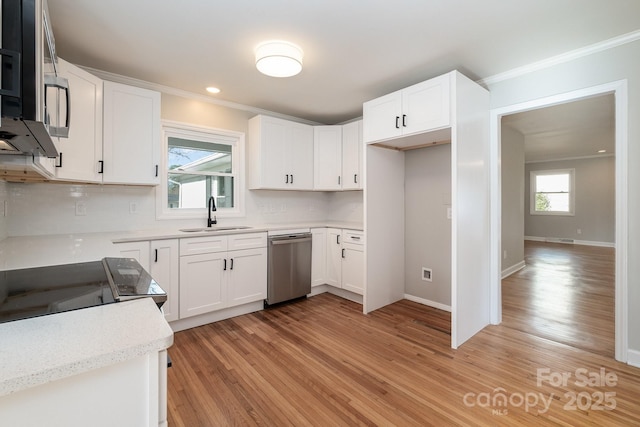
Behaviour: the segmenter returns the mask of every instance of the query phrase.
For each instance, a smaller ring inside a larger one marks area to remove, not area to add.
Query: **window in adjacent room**
[[[160,217],[185,218],[205,217],[209,198],[213,195],[219,216],[242,214],[241,197],[241,170],[243,151],[244,135],[239,133],[172,123],[165,123],[163,127],[164,141],[164,165],[163,170],[165,174],[161,198],[163,206],[159,210]]]
[[[574,215],[574,179],[575,169],[564,169],[562,170],[543,170],[530,172],[530,213],[534,215]]]

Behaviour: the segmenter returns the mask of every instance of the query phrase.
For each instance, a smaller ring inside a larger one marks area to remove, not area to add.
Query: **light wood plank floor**
[[[640,370],[617,362],[610,358],[502,325],[487,327],[457,350],[450,349],[449,317],[447,313],[404,300],[367,315],[361,314],[361,306],[327,293],[299,302],[177,333],[170,352],[174,365],[169,371],[169,422],[171,427],[247,425],[278,426],[379,426],[518,425],[629,426],[640,425]],[[597,380],[608,376],[608,383],[582,384],[588,375]],[[568,377],[565,383],[548,381],[564,375]],[[538,369],[546,369],[546,375],[538,375]]]
[[[613,358],[615,353],[614,329],[615,309],[615,249],[609,248],[527,241],[525,241],[525,268],[504,279],[502,283],[503,311],[503,325],[542,337]]]

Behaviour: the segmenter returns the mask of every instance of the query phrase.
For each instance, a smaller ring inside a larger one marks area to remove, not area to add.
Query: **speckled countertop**
[[[132,359],[147,354],[160,351],[171,346],[173,342],[173,332],[151,298],[140,299],[0,324],[0,396]]]

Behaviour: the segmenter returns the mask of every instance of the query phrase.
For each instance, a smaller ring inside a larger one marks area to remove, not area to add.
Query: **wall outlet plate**
[[[78,216],[86,216],[86,206],[85,202],[80,201],[76,201],[75,206],[75,215]]]
[[[422,272],[421,279],[424,281],[432,282],[432,269],[424,267],[422,267]]]

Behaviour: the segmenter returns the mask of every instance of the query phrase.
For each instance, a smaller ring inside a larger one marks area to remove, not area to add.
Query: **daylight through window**
[[[568,169],[566,170],[542,171],[531,171],[530,177],[531,183],[531,207],[530,214],[555,215],[574,215],[574,169]]]

